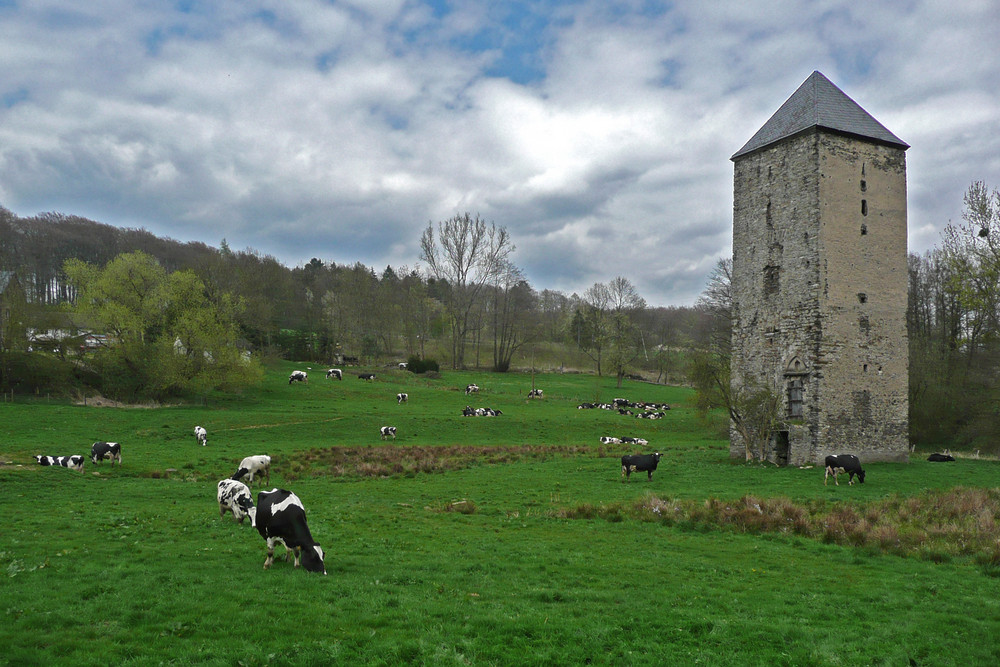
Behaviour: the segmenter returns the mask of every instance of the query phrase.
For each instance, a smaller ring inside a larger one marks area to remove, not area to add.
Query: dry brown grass
[[[394,477],[456,470],[482,465],[507,464],[525,460],[544,460],[556,457],[568,457],[594,454],[590,448],[581,446],[542,446],[538,445],[484,446],[461,445],[449,446],[409,446],[381,445],[357,447],[334,447],[309,450],[295,454],[282,462],[280,470],[285,477],[293,480],[306,475],[319,476]]]
[[[916,556],[939,562],[958,556],[971,556],[983,566],[1000,570],[1000,489],[958,488],[928,491],[916,496],[903,498],[895,496],[869,504],[812,502],[801,503],[785,498],[765,498],[747,495],[735,500],[711,498],[704,501],[667,499],[649,496],[631,505],[594,506],[590,504],[555,511],[554,515],[566,518],[607,518],[620,521],[622,516],[672,525],[711,527],[720,526],[743,533],[782,533],[798,535],[833,544],[869,548],[902,556]]]

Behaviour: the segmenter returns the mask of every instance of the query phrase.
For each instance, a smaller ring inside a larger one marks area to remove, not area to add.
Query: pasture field
[[[978,545],[978,527],[992,528],[1000,462],[967,459],[933,465],[917,454],[909,464],[866,464],[867,484],[824,486],[822,470],[749,465],[729,460],[728,447],[698,420],[687,389],[632,382],[616,390],[614,378],[548,374],[534,377],[546,398],[529,401],[530,375],[445,372],[437,380],[379,368],[375,382],[360,381],[347,367],[343,382],[325,380],[320,367],[311,367],[309,384],[287,384],[288,372],[305,364],[282,363],[268,371],[265,386],[239,397],[213,397],[207,404],[144,408],[90,407],[43,399],[0,404],[0,664],[425,665],[1000,665],[1000,545]],[[312,533],[325,549],[328,576],[306,573],[279,559],[264,572],[265,542],[250,525],[219,516],[214,490],[244,456],[265,453],[273,457],[270,485],[290,489],[304,500]],[[709,511],[783,503],[817,512],[819,523],[852,517],[873,532],[881,502],[914,509],[928,497],[956,524],[974,514],[973,528],[950,533],[935,523],[915,542],[909,527],[898,535],[907,550],[782,530],[758,530],[744,522],[718,526],[704,517]],[[122,467],[87,464],[83,473],[34,465],[33,454],[85,454],[96,439],[122,442]],[[608,401],[617,396],[672,405],[662,420],[640,420],[603,410],[577,410],[580,402]],[[664,454],[651,482],[642,473],[623,484],[617,458],[639,450]],[[644,437],[648,446],[600,445],[602,435]],[[499,417],[461,417],[465,405],[500,408]],[[967,506],[957,511],[941,501],[964,489]],[[208,428],[208,447],[196,444],[194,425]],[[397,440],[381,441],[378,428],[397,426]],[[482,392],[466,397],[463,387],[474,380]],[[409,393],[408,403],[396,404],[398,391]]]

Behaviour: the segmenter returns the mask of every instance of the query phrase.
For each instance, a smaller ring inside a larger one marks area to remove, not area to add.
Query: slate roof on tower
[[[730,160],[735,159],[812,128],[817,127],[907,149],[909,145],[898,138],[818,71],[814,71],[806,80],[781,106],[764,125]]]

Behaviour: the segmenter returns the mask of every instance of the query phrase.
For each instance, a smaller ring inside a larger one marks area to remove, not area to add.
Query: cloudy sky
[[[573,293],[621,274],[631,280],[651,305],[693,304],[718,258],[731,254],[732,164],[729,159],[812,72],[818,69],[912,148],[908,152],[909,250],[921,252],[939,244],[943,226],[962,217],[962,195],[974,179],[1000,188],[1000,4],[993,0],[858,2],[854,0],[680,0],[669,2],[634,0],[219,0],[0,0],[0,205],[24,217],[51,210],[187,241],[256,249],[294,267],[312,258],[382,267],[417,266],[420,234],[428,224],[468,211],[507,228],[517,248],[514,258],[534,287]]]

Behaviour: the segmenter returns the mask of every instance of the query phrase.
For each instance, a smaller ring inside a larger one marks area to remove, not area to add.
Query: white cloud
[[[992,45],[1000,20],[990,2],[943,5],[932,1],[859,6],[842,0],[767,3],[680,1],[657,16],[625,4],[591,0],[509,20],[507,5],[469,2],[443,12],[415,0],[337,3],[260,1],[199,6],[186,13],[171,5],[95,2],[68,8],[58,1],[0,10],[0,203],[23,215],[53,209],[185,239],[255,248],[294,265],[316,256],[327,260],[413,266],[423,226],[468,209],[509,228],[519,249],[516,259],[535,287],[581,292],[595,282],[625,274],[651,304],[693,303],[718,257],[729,252],[733,168],[728,159],[813,70],[819,69],[913,148],[908,153],[911,250],[924,250],[937,242],[942,225],[961,216],[962,193],[973,179],[1000,185],[1000,137],[995,133],[1000,55]],[[530,74],[501,72],[520,63]]]

